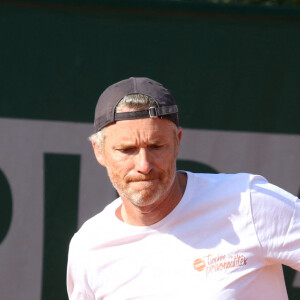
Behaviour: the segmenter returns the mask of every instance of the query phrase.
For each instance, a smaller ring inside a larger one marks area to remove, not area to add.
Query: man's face
[[[119,121],[114,124],[107,127],[105,131],[105,140],[102,149],[98,149],[96,145],[94,146],[96,157],[101,164],[106,167],[111,181],[121,197],[129,201],[136,206],[145,206],[150,205],[158,201],[163,201],[167,196],[174,182],[176,171],[176,158],[178,153],[182,132],[181,128],[179,129],[171,122],[167,120],[156,118],[147,118],[145,119],[129,120]]]

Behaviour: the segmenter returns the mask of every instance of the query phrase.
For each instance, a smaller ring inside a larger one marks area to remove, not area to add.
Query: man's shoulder
[[[190,180],[199,180],[206,181],[212,183],[217,183],[231,181],[242,181],[249,182],[254,179],[253,178],[257,177],[257,176],[261,178],[261,177],[262,176],[249,173],[195,173],[187,171],[184,171],[187,173]]]
[[[188,176],[188,185],[191,190],[200,191],[206,190],[210,190],[214,192],[221,192],[222,194],[231,193],[238,193],[247,191],[251,190],[252,185],[256,182],[268,182],[264,177],[259,175],[248,173],[234,173],[230,174],[224,173],[216,173],[218,174],[210,173],[195,173],[187,172]]]

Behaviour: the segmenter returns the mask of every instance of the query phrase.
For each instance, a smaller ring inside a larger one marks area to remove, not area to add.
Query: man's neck
[[[167,197],[163,200],[159,201],[148,207],[138,207],[133,205],[130,201],[122,199],[124,203],[116,210],[116,216],[124,222],[131,225],[138,226],[148,226],[154,224],[158,222],[168,215],[178,204],[181,200],[185,190],[187,183],[187,173],[177,173],[172,187]]]

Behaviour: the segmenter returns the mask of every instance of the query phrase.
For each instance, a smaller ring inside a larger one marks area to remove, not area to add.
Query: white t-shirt
[[[110,204],[100,213],[86,222],[74,236],[70,244],[67,278],[68,297],[73,300],[91,299],[120,300],[134,299],[153,300],[180,300],[184,299],[227,300],[241,299],[246,300],[277,300],[288,299],[281,264],[285,264],[300,271],[300,202],[296,197],[269,183],[261,176],[246,174],[195,174],[187,172],[188,178],[186,190],[182,199],[172,212],[159,222],[149,226],[134,226],[123,223],[115,215],[115,210],[122,204],[119,198]]]

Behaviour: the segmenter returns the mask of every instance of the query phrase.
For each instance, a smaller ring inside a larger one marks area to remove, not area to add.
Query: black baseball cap
[[[98,100],[95,111],[95,118],[94,125],[96,133],[106,126],[120,120],[126,120],[146,118],[157,117],[168,119],[173,122],[178,126],[178,108],[172,95],[168,89],[167,89],[161,84],[149,78],[141,78],[132,77],[113,84],[105,89]],[[155,100],[157,107],[151,107],[148,109],[144,110],[116,113],[116,107],[121,100],[126,96],[132,94],[143,94]]]

